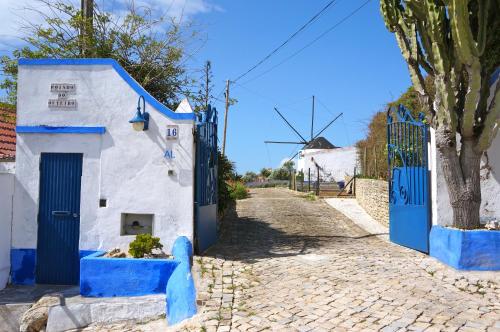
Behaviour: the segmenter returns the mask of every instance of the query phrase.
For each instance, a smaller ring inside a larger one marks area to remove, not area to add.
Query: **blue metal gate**
[[[79,284],[79,237],[81,180],[83,155],[75,153],[42,153],[40,164],[40,189],[38,223],[38,233],[36,275],[36,282],[42,284]]]
[[[197,251],[202,252],[215,243],[217,239],[217,167],[218,163],[217,150],[217,111],[209,105],[207,110],[199,113],[199,120],[196,126],[196,143],[195,202],[195,242]]]
[[[397,108],[391,108],[388,112],[387,123],[389,190],[389,216],[390,240],[395,243],[427,253],[429,252],[429,235],[431,224],[430,218],[428,152],[429,129],[423,114],[419,114],[418,119],[413,118],[409,110],[401,105]]]

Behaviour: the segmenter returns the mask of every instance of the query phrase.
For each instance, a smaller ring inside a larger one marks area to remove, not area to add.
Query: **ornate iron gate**
[[[427,253],[429,249],[429,234],[431,225],[430,216],[430,207],[428,155],[429,129],[423,114],[419,114],[418,119],[413,118],[408,109],[401,105],[397,108],[394,107],[388,110],[387,121],[389,187],[389,216],[390,240],[395,243]]]
[[[195,203],[195,245],[198,252],[202,252],[215,243],[217,239],[217,203],[218,199],[217,190],[217,168],[218,164],[217,149],[217,111],[209,105],[206,111],[200,112],[198,122],[196,126],[196,142]]]

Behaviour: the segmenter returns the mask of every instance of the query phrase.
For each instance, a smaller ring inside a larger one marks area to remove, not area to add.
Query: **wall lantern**
[[[139,98],[138,102],[137,111],[134,117],[130,120],[129,119],[129,123],[132,123],[133,129],[137,131],[143,131],[148,130],[149,117],[149,113],[146,112],[145,107],[145,100],[142,94]],[[142,99],[143,109],[142,114],[141,111],[141,101]]]

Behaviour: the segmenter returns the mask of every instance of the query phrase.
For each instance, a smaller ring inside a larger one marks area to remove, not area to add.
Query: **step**
[[[130,297],[96,298],[91,298],[78,296],[66,299],[65,305],[61,305],[50,307],[46,332],[55,332],[80,329],[92,324],[106,323],[106,324],[133,320],[137,322],[145,322],[165,317],[166,307],[166,301],[165,294]]]

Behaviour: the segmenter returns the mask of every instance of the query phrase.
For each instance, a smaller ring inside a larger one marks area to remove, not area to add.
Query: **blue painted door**
[[[431,225],[430,196],[429,192],[428,145],[429,136],[428,131],[428,126],[425,121],[425,117],[421,114],[418,119],[414,119],[409,111],[402,106],[389,110],[388,115],[387,134],[388,146],[389,182],[389,221],[390,241],[422,252],[429,253],[429,236]]]
[[[40,186],[38,224],[38,235],[36,273],[36,282],[40,284],[79,284],[79,236],[80,214],[80,197],[83,154],[73,153],[42,153],[40,164]]]

